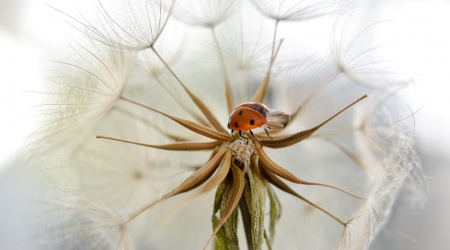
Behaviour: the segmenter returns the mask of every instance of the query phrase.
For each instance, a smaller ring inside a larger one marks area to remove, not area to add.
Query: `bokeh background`
[[[424,208],[409,207],[400,200],[393,211],[390,227],[396,230],[382,233],[374,243],[371,249],[385,249],[386,245],[393,249],[449,249],[450,243],[450,93],[450,0],[374,0],[365,2],[368,6],[366,15],[374,20],[389,20],[389,24],[381,30],[379,36],[392,37],[396,46],[390,57],[403,67],[404,72],[414,77],[414,86],[407,98],[413,100],[416,124],[416,146],[423,163],[423,167],[429,183],[429,199]],[[42,74],[39,70],[40,62],[63,51],[62,43],[66,41],[65,24],[57,21],[54,12],[40,1],[28,0],[0,0],[0,189],[0,247],[13,242],[16,249],[38,249],[36,242],[26,240],[35,236],[37,226],[30,222],[40,214],[35,214],[27,193],[32,189],[38,195],[38,188],[33,181],[33,175],[24,164],[20,156],[28,135],[33,131],[33,112],[31,106],[36,95],[30,95],[26,91],[31,86],[39,85]],[[89,1],[77,1],[67,0],[53,2],[56,5],[77,3],[77,5],[90,4]],[[44,1],[51,5],[52,1]]]

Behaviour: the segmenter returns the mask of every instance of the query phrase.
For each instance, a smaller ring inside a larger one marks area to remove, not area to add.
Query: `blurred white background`
[[[417,141],[416,145],[423,162],[424,171],[429,178],[430,197],[425,209],[410,208],[399,206],[395,209],[391,223],[396,232],[411,238],[411,240],[396,239],[396,249],[448,249],[450,243],[450,157],[450,0],[373,0],[369,9],[374,18],[378,20],[391,20],[389,28],[383,30],[382,36],[394,37],[398,45],[391,57],[402,65],[405,72],[414,76],[415,87],[411,93],[414,105],[416,124]],[[14,181],[24,181],[15,178],[20,171],[20,151],[27,137],[33,130],[32,110],[30,106],[33,101],[23,90],[39,87],[41,74],[39,67],[40,62],[53,54],[59,53],[60,43],[65,42],[64,23],[55,22],[55,12],[36,0],[0,0],[0,157],[0,235],[4,235],[4,231],[19,233],[28,228],[25,218],[16,215],[21,212],[20,201],[16,203]],[[397,236],[382,234],[372,249],[379,249],[386,242]],[[81,6],[82,2],[66,0],[67,5],[74,2]],[[16,225],[14,229],[6,228],[12,224]],[[57,6],[61,6],[61,1],[56,2]],[[27,248],[26,243],[19,246]]]

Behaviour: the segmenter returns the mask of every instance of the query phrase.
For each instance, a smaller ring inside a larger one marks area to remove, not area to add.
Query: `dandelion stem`
[[[243,223],[245,233],[246,237],[247,245],[248,249],[254,249],[253,246],[252,234],[251,227],[251,218],[250,209],[245,200],[246,199],[241,199],[239,202],[239,206]]]

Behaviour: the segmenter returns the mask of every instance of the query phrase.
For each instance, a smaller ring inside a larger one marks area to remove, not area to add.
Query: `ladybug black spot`
[[[240,111],[239,112],[239,116],[241,116],[243,112],[242,110]]]
[[[235,122],[235,127],[238,128],[238,124],[239,123]]]
[[[250,121],[251,126],[252,124],[253,126],[255,122],[252,118]]]

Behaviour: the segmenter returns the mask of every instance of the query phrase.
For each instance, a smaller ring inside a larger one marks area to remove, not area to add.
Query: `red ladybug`
[[[267,129],[283,129],[291,119],[291,115],[289,115],[281,111],[274,110],[269,108],[263,104],[255,102],[245,102],[247,103],[240,104],[230,115],[228,119],[227,126],[231,131],[232,135],[234,131],[239,131],[239,135],[243,137],[241,133],[242,130],[248,130],[255,139],[260,140],[256,138],[251,129],[261,127],[265,130],[266,134],[270,137]],[[248,143],[248,137],[247,140]]]

